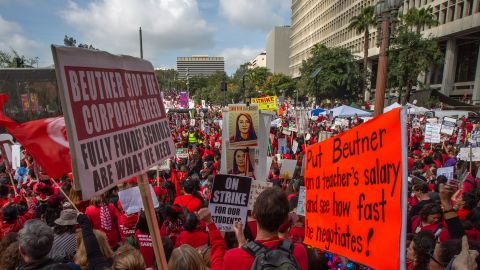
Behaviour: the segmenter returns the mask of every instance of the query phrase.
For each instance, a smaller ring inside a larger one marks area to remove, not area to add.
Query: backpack
[[[292,253],[294,246],[292,242],[288,240],[282,240],[279,244],[278,249],[269,249],[263,245],[252,240],[242,247],[247,252],[254,257],[254,261],[251,267],[251,270],[268,270],[272,269],[293,270],[300,270],[300,267],[297,262]]]

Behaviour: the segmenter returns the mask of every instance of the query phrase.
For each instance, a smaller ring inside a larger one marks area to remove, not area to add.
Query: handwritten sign
[[[177,149],[176,150],[176,157],[180,159],[183,158],[188,158],[188,148],[179,148]]]
[[[271,182],[257,181],[252,181],[251,187],[250,190],[250,194],[248,202],[248,210],[253,210],[253,207],[256,200],[261,192],[266,189],[273,186],[273,183]]]
[[[306,223],[305,244],[347,257],[352,260],[376,269],[400,269],[404,261],[405,245],[402,241],[405,237],[406,215],[405,201],[407,177],[403,165],[406,160],[406,143],[406,113],[398,108],[337,136],[307,148],[305,174],[306,198]]]
[[[209,209],[212,214],[212,218],[218,229],[222,231],[233,231],[233,225],[237,222],[242,222],[242,224],[246,224],[247,211],[252,179],[248,177],[243,177],[231,175],[216,175],[213,183],[211,196],[209,205]]]
[[[439,143],[441,142],[441,138],[440,134],[441,126],[440,124],[432,123],[426,123],[425,130],[425,136],[424,141],[430,143]]]
[[[465,148],[460,148],[460,153],[459,151],[458,158],[461,160],[470,161],[480,161],[480,147],[471,147],[473,148],[467,147],[463,147]],[[470,151],[471,148],[471,152]]]
[[[123,190],[118,193],[121,204],[124,211],[127,215],[140,212],[144,208],[141,197],[140,191],[138,186],[134,187]],[[159,206],[159,203],[153,189],[151,185],[148,186],[150,190],[153,202],[155,208]]]
[[[437,176],[443,175],[448,179],[453,179],[454,177],[454,166],[449,166],[451,167],[446,167],[438,168],[437,171]]]
[[[440,133],[450,135],[450,136],[453,135],[454,132],[456,127],[456,119],[447,117],[444,117],[442,123]]]

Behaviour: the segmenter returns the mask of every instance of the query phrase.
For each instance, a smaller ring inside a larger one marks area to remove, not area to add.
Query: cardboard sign
[[[260,193],[264,190],[273,186],[273,183],[271,182],[257,181],[252,181],[248,203],[248,210],[253,210],[253,207],[256,200]]]
[[[463,147],[465,148],[460,148],[460,151],[457,157],[462,160],[469,161],[480,161],[480,147],[471,147],[473,148],[467,147]]]
[[[249,177],[244,177],[229,175],[221,175],[216,175],[213,183],[210,201],[208,208],[212,214],[212,218],[218,229],[222,231],[233,231],[233,225],[237,222],[241,222],[246,225],[247,211],[252,179]]]
[[[70,146],[73,171],[76,185],[80,185],[84,200],[103,193],[125,180],[146,172],[153,166],[174,155],[175,148],[170,133],[169,124],[152,64],[145,60],[128,56],[117,56],[105,52],[72,47],[52,46],[58,85],[68,136],[68,142],[63,134],[53,134],[55,140]]]
[[[188,158],[189,154],[188,152],[188,148],[179,148],[177,149],[176,150],[176,157],[179,159],[184,158]]]
[[[21,158],[21,145],[17,144],[13,144],[11,147],[12,153],[11,151],[12,163],[12,169],[16,170],[19,166],[20,168]]]
[[[275,96],[267,96],[265,97],[255,98],[251,98],[251,103],[256,104],[258,104],[258,108],[261,110],[277,110],[276,101],[277,101],[277,97]]]
[[[305,186],[301,186],[299,191],[297,207],[296,208],[296,214],[301,216],[305,216],[305,210],[306,194],[306,190]]]
[[[441,138],[440,133],[441,126],[440,124],[432,123],[426,123],[425,130],[425,136],[424,141],[430,143],[439,143],[441,142]]]
[[[406,115],[405,110],[394,109],[335,137],[307,148],[307,161],[305,170],[306,202],[305,244],[340,255],[375,269],[404,269],[405,255],[407,173],[405,165],[407,156]]]
[[[257,147],[259,133],[259,113],[258,106],[259,105],[255,104],[248,106],[241,104],[229,104],[228,107],[228,126],[229,144],[229,148],[234,149],[244,148],[249,147]]]
[[[456,128],[456,119],[447,117],[444,117],[442,122],[441,129],[440,133],[449,135],[452,136]]]
[[[453,179],[454,177],[454,166],[449,166],[451,167],[446,167],[438,168],[437,171],[437,177],[441,175],[443,175],[448,179]]]
[[[280,177],[284,177],[286,174],[288,179],[291,179],[293,176],[296,168],[297,160],[283,159],[282,161],[282,165],[280,169]]]
[[[119,191],[118,195],[123,209],[127,215],[140,212],[144,207],[143,205],[139,187],[137,186],[125,190]],[[149,185],[150,191],[152,198],[154,207],[157,208],[159,205],[157,198],[151,185]]]

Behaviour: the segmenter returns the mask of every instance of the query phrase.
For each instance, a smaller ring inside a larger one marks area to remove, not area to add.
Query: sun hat
[[[66,209],[62,210],[59,218],[55,220],[55,224],[63,226],[74,225],[78,224],[77,221],[77,214],[76,210],[72,209]]]

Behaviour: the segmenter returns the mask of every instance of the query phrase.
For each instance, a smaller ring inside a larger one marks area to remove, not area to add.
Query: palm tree
[[[417,34],[420,34],[421,29],[425,26],[430,27],[438,25],[439,23],[434,17],[433,12],[433,8],[429,6],[430,7],[418,9],[416,8],[409,9],[407,13],[406,14],[402,16],[402,18],[407,26],[413,28],[415,28]]]
[[[369,28],[375,24],[374,13],[374,6],[369,6],[362,9],[359,15],[352,17],[348,28],[352,30],[356,30],[357,33],[362,33],[363,31],[364,37],[364,47],[363,70],[364,92],[364,96],[365,102],[369,100],[370,93],[369,86],[367,78],[368,71],[367,70],[368,59],[369,37]]]

